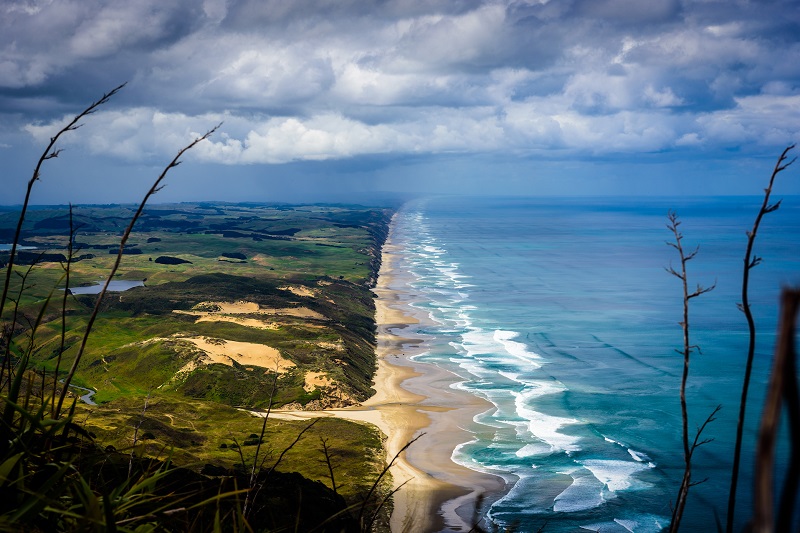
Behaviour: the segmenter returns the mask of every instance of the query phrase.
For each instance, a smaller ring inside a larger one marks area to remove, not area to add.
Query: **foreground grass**
[[[170,458],[172,462],[200,472],[209,465],[225,469],[251,468],[255,457],[256,448],[253,435],[260,434],[262,419],[241,410],[212,402],[187,400],[179,395],[154,392],[150,396],[145,410],[143,402],[129,395],[96,407],[83,405],[77,409],[76,420],[95,436],[96,441],[120,451],[130,452],[134,447],[134,433],[138,430],[135,454],[164,459]],[[320,439],[324,438],[333,457],[337,490],[350,503],[357,503],[367,492],[384,464],[381,436],[376,428],[330,417],[321,419],[282,457],[279,471],[296,472],[311,480],[319,481],[333,488]],[[267,469],[272,468],[282,451],[290,447],[297,436],[309,423],[273,419],[268,421],[258,463]]]

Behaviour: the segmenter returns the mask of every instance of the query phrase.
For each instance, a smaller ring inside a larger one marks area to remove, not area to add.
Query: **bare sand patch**
[[[219,306],[219,313],[224,314],[241,314],[258,312],[259,308],[258,304],[254,302],[240,301],[232,303],[224,302],[214,302],[215,305]]]
[[[323,387],[327,388],[333,386],[333,381],[323,372],[307,372],[305,376],[304,390],[307,392],[311,392],[317,388]]]
[[[178,370],[170,380],[163,384],[158,387],[160,389],[169,383],[177,381],[181,381],[189,375],[193,371],[201,365],[195,360],[191,360]]]
[[[298,286],[287,286],[279,288],[282,290],[287,290],[293,294],[297,296],[306,297],[315,297],[316,295],[314,291],[306,287]]]
[[[273,311],[273,314],[285,315],[302,318],[309,318],[319,320],[327,320],[327,317],[313,310],[303,307],[299,307],[297,308],[288,308],[269,310],[263,310],[266,311]]]
[[[190,314],[200,313],[207,314],[243,314],[258,313],[260,307],[257,303],[245,301],[229,302],[224,302],[204,301],[194,306],[191,311],[183,313]]]
[[[233,366],[234,362],[244,366],[258,366],[282,373],[295,366],[294,363],[282,357],[278,349],[261,344],[251,343],[204,337],[187,337],[182,339],[192,343],[206,354],[206,358],[199,362],[204,364],[218,363]]]
[[[230,315],[239,315],[243,314],[254,315],[290,316],[294,317],[321,320],[328,319],[323,315],[306,307],[286,308],[261,308],[258,303],[245,301],[231,302],[219,302],[207,301],[195,305],[192,310],[187,311],[183,310],[173,310],[173,313],[190,315],[199,317],[197,321],[204,320],[213,320]]]
[[[273,321],[268,321],[251,318],[247,318],[225,315],[204,315],[197,318],[196,322],[228,322],[233,323],[247,327],[258,329],[268,329],[273,330],[279,328],[279,324]]]
[[[342,341],[334,342],[328,342],[322,341],[316,343],[315,342],[316,346],[320,348],[329,350],[333,350],[341,352],[345,350],[345,347]]]

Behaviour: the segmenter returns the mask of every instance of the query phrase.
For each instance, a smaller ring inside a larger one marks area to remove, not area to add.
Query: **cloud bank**
[[[282,0],[140,0],[10,0],[0,6],[0,112],[6,125],[0,130],[0,147],[26,141],[44,142],[66,118],[121,81],[130,82],[121,95],[94,116],[82,132],[67,143],[132,164],[160,159],[221,121],[221,132],[190,155],[197,161],[239,166],[334,160],[380,155],[490,154],[524,158],[634,157],[647,153],[766,154],[800,139],[800,9],[793,0],[746,1],[686,0],[493,0],[475,1]]]

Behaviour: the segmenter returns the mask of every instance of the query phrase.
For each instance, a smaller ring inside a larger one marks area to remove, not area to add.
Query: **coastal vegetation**
[[[176,531],[309,529],[357,531],[385,523],[390,509],[381,437],[375,428],[342,420],[320,419],[310,424],[267,416],[274,406],[310,409],[354,404],[370,395],[375,362],[374,284],[391,211],[385,207],[188,204],[145,206],[184,153],[214,130],[183,148],[153,183],[140,205],[29,207],[30,194],[44,164],[58,156],[57,139],[73,131],[122,87],[94,102],[54,136],[34,169],[22,207],[0,211],[0,241],[11,244],[0,255],[5,277],[0,314],[2,322],[2,448],[0,452],[0,530]],[[142,285],[120,293],[107,290],[115,281],[139,281]],[[98,284],[99,294],[73,294],[72,288]],[[77,400],[88,389],[95,393],[84,401]]]
[[[388,221],[387,210],[322,206],[202,206],[194,203],[170,206],[158,205],[145,212],[146,231],[136,232],[126,248],[140,251],[126,257],[114,280],[143,281],[145,285],[105,297],[93,328],[92,341],[82,360],[77,383],[97,390],[97,401],[103,403],[136,391],[141,395],[151,389],[238,406],[264,408],[276,363],[279,367],[276,406],[291,404],[322,406],[349,406],[370,396],[374,357],[374,304],[370,288]],[[71,287],[95,284],[113,263],[110,254],[84,254],[88,250],[105,249],[119,238],[121,221],[134,210],[126,206],[73,207],[73,225],[78,229],[73,246],[77,255],[70,265]],[[23,243],[43,254],[27,277],[21,311],[29,313],[59,282],[61,261],[52,260],[50,249],[65,249],[70,231],[66,206],[33,210]],[[60,349],[61,320],[56,315],[45,317],[37,332],[38,353],[32,360],[43,370],[53,372]],[[62,357],[71,358],[79,346],[74,331],[80,331],[99,295],[82,293],[66,301],[69,327]],[[9,211],[0,214],[0,228],[9,227],[17,213]],[[232,228],[248,237],[224,237],[221,228]],[[10,287],[12,295],[20,290],[21,278],[14,277]],[[269,239],[275,233],[286,232],[288,226],[295,235]],[[229,260],[231,255],[251,258]]]

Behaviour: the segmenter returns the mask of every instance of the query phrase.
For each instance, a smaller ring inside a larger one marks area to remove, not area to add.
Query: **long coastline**
[[[490,404],[465,392],[450,388],[458,377],[438,367],[413,361],[413,356],[424,351],[425,339],[409,337],[408,330],[430,318],[411,306],[412,296],[398,287],[403,287],[409,274],[395,270],[398,254],[404,253],[392,240],[394,220],[388,238],[382,249],[382,262],[376,287],[377,367],[374,385],[376,394],[359,406],[321,412],[287,411],[276,413],[281,418],[308,418],[318,416],[336,416],[377,426],[386,437],[387,464],[412,439],[419,437],[408,449],[397,457],[391,471],[394,489],[399,489],[393,496],[394,505],[390,525],[393,533],[413,532],[467,531],[472,528],[472,518],[479,495],[498,493],[504,489],[504,480],[463,467],[452,460],[453,451],[458,445],[472,440],[472,434],[467,430],[475,415],[490,409]]]

